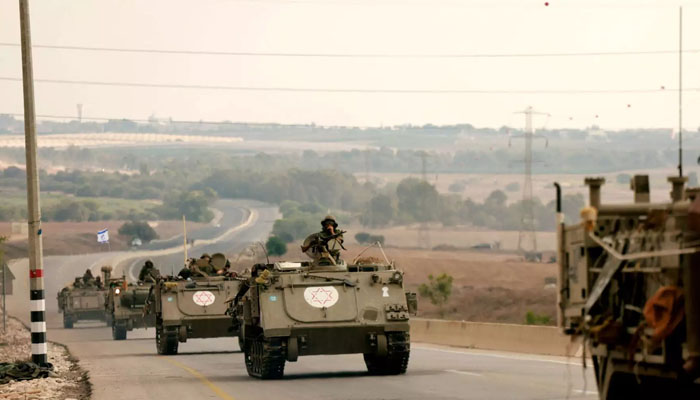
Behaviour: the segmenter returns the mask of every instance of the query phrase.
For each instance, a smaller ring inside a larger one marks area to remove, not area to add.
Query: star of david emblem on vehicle
[[[315,308],[328,308],[336,304],[339,299],[339,294],[335,287],[329,286],[324,286],[322,287],[310,287],[305,289],[304,294],[304,300],[310,305]]]
[[[330,291],[323,288],[317,288],[316,290],[311,292],[312,301],[317,304],[324,305],[324,306],[328,303],[333,301],[333,293]]]
[[[194,303],[201,306],[207,306],[213,304],[215,301],[215,296],[212,292],[208,291],[198,291],[194,293],[193,298]]]

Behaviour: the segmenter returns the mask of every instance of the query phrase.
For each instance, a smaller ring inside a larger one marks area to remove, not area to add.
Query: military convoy
[[[199,259],[191,267],[196,271],[186,279],[171,277],[164,277],[153,285],[149,299],[149,311],[155,316],[156,338],[156,346],[158,354],[169,355],[178,353],[179,342],[185,342],[190,338],[209,338],[233,336],[238,336],[238,328],[236,322],[226,313],[228,308],[226,300],[234,296],[239,289],[240,281],[233,277],[221,275],[212,275],[196,272],[209,266],[209,259],[197,266]],[[211,261],[216,270],[222,270],[225,266],[226,258],[221,254],[214,254]]]
[[[648,176],[639,175],[632,178],[635,203],[623,204],[601,204],[602,178],[588,178],[585,182],[589,186],[590,206],[581,211],[582,223],[564,226],[561,215],[561,190],[557,185],[559,285],[559,325],[566,334],[580,336],[588,342],[601,399],[685,398],[700,399],[698,379],[700,375],[700,202],[699,189],[684,189],[685,177],[671,177],[671,202],[650,203]]]
[[[125,340],[127,336],[127,332],[137,328],[146,328],[155,326],[155,315],[151,313],[147,313],[146,305],[153,282],[147,282],[129,283],[124,276],[115,279],[106,277],[105,280],[108,291],[105,306],[112,328],[112,336],[114,340]]]
[[[77,277],[72,284],[66,286],[58,293],[57,298],[59,312],[63,313],[63,326],[67,329],[72,329],[75,322],[82,320],[97,320],[107,322],[108,318],[104,308],[105,303],[106,291],[101,281],[92,277],[92,273],[88,270],[82,278]],[[109,274],[111,267],[102,267],[103,274]]]
[[[295,362],[299,356],[331,354],[363,354],[366,367],[371,374],[383,375],[402,374],[407,368],[410,351],[409,316],[417,310],[416,294],[404,292],[403,275],[391,262],[379,262],[370,258],[347,265],[343,260],[332,256],[332,250],[341,244],[320,243],[329,251],[315,251],[318,257],[311,262],[282,262],[254,265],[249,278],[231,303],[231,314],[239,321],[246,368],[250,376],[263,379],[282,378],[286,361]],[[332,243],[336,237],[329,237]]]
[[[125,340],[127,332],[137,327],[156,326],[156,353],[166,355],[177,354],[180,343],[192,338],[238,337],[248,374],[253,377],[267,379],[282,378],[286,361],[295,362],[299,356],[329,354],[362,354],[367,368],[371,374],[382,375],[402,374],[406,371],[410,353],[409,317],[417,310],[416,295],[404,291],[404,274],[385,258],[383,262],[371,257],[353,260],[349,265],[340,258],[343,231],[336,232],[329,224],[330,230],[312,235],[304,242],[303,248],[313,261],[264,263],[256,264],[243,277],[228,271],[229,264],[223,253],[194,260],[176,276],[159,276],[149,284],[129,284],[124,277],[111,279],[111,268],[103,268],[107,288],[90,298],[92,302],[73,300],[87,298],[81,288],[67,288],[59,296],[59,306],[68,317],[65,321],[73,321],[78,312],[72,303],[88,309],[101,319],[109,318],[115,340]]]

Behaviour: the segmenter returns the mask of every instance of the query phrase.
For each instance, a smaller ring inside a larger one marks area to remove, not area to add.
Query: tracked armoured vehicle
[[[155,317],[156,337],[156,345],[158,354],[170,355],[177,354],[179,343],[195,338],[233,337],[238,335],[238,327],[227,313],[227,306],[226,299],[233,297],[238,290],[241,282],[235,278],[223,275],[201,276],[195,273],[185,279],[178,277],[162,277],[152,287],[148,302],[148,307]],[[214,254],[211,261],[216,269],[223,269],[226,259],[222,254]],[[202,265],[192,264],[195,270],[204,269]]]
[[[105,300],[107,292],[101,282],[93,280],[87,280],[76,276],[75,282],[63,288],[57,295],[57,299],[59,312],[63,313],[63,326],[67,329],[72,329],[75,322],[82,320],[91,320],[108,321],[108,316],[105,310]],[[102,267],[103,274],[109,274],[111,267]]]
[[[125,340],[127,336],[127,332],[137,328],[146,328],[155,326],[155,314],[151,313],[147,313],[146,305],[153,282],[148,282],[128,283],[126,277],[114,278],[107,276],[105,280],[108,290],[105,308],[112,326],[112,336],[114,340]]]
[[[362,353],[369,373],[380,375],[403,374],[406,370],[410,354],[409,314],[414,313],[417,307],[415,294],[404,292],[402,272],[397,270],[392,263],[358,262],[348,265],[341,261],[319,266],[317,262],[282,262],[255,265],[251,271],[252,275],[231,303],[232,313],[240,322],[246,368],[249,376],[265,379],[282,378],[286,361],[296,362],[299,356]]]
[[[559,325],[566,334],[583,337],[590,352],[601,400],[654,398],[695,399],[700,398],[700,283],[700,198],[698,189],[684,190],[685,177],[671,177],[671,201],[662,203],[650,203],[648,176],[640,175],[633,177],[634,203],[620,204],[602,204],[600,193],[604,178],[586,178],[590,193],[590,206],[581,211],[582,223],[566,225],[561,220],[561,190],[557,184],[559,285]]]

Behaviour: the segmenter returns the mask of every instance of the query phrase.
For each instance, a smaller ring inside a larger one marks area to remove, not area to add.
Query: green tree
[[[184,215],[188,220],[198,222],[209,222],[213,217],[213,213],[208,207],[216,198],[216,193],[209,189],[201,190],[185,191],[172,195],[166,197],[163,202],[163,205],[155,209],[158,214],[163,218],[170,219],[177,219]]]
[[[426,222],[436,220],[438,213],[439,195],[436,189],[430,183],[414,178],[406,178],[399,183],[396,190],[398,202],[398,208],[401,218],[409,222],[413,221],[418,222]]]
[[[378,194],[370,200],[365,213],[360,217],[361,223],[365,226],[373,226],[371,227],[385,226],[394,218],[395,212],[391,197],[383,194]]]
[[[159,237],[157,233],[147,222],[129,221],[131,222],[126,222],[119,228],[118,233],[121,235],[127,236],[131,239],[138,237],[143,243],[147,243]]]
[[[287,247],[285,242],[281,239],[275,236],[270,236],[267,241],[265,246],[268,254],[272,256],[280,256],[284,255],[287,251]]]
[[[443,273],[435,278],[431,273],[428,277],[429,281],[430,282],[419,285],[419,292],[421,296],[429,298],[430,302],[434,305],[438,306],[441,316],[444,317],[444,307],[448,300],[452,292],[452,287],[453,277],[445,273]]]

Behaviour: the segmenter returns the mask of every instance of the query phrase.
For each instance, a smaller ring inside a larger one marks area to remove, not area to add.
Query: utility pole
[[[82,122],[82,118],[83,104],[79,103],[75,106],[77,106],[77,112],[78,122],[80,123]]]
[[[428,221],[422,221],[419,227],[418,234],[418,247],[430,249],[432,247],[431,244],[430,233]],[[421,158],[421,173],[422,181],[428,183],[427,174],[427,152],[422,151],[418,154]],[[422,207],[425,210],[433,205],[425,204],[426,199],[423,199]]]
[[[534,133],[532,118],[534,114],[542,114],[544,113],[535,112],[530,105],[528,108],[520,113],[525,114],[526,120],[526,125],[524,134],[518,137],[523,138],[525,142],[524,167],[524,177],[522,197],[521,224],[518,237],[518,250],[522,252],[530,251],[535,252],[537,251],[536,233],[532,189],[532,166],[533,162],[532,155],[532,143],[534,138],[545,138]]]
[[[32,51],[30,29],[29,7],[28,0],[19,0],[20,17],[24,107],[25,137],[28,213],[28,252],[30,281],[31,339],[32,362],[41,365],[47,363],[46,325],[45,320],[45,300],[43,274],[42,234],[39,195],[39,184],[37,162],[36,116],[35,111],[32,60]]]

